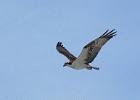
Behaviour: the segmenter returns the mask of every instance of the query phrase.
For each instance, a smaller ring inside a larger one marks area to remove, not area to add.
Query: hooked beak
[[[65,64],[62,66],[65,67]]]
[[[64,63],[63,67],[67,66],[66,65],[66,63]]]

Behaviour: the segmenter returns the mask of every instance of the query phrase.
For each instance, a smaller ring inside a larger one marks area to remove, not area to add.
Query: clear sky
[[[140,1],[138,0],[90,0],[2,0],[0,4],[0,100],[140,100],[140,30]],[[117,35],[108,42],[102,49],[95,60],[90,64],[94,66],[100,67],[100,71],[92,70],[75,70],[67,67],[63,67],[64,62],[69,61],[65,57],[57,52],[55,46],[58,41],[62,41],[64,46],[72,53],[76,56],[78,56],[86,44],[103,34],[108,29],[117,29]]]

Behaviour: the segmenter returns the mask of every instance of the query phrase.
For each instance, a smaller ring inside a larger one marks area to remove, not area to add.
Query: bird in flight
[[[57,51],[65,56],[69,59],[69,62],[65,62],[63,66],[63,67],[65,66],[75,69],[79,70],[82,69],[86,68],[86,69],[90,70],[95,69],[95,70],[99,70],[99,67],[97,67],[89,65],[89,63],[91,63],[95,58],[101,49],[104,44],[109,40],[115,36],[117,35],[115,29],[114,29],[110,31],[108,30],[103,34],[99,37],[89,43],[83,47],[83,49],[81,53],[78,57],[78,58],[76,57],[67,50],[62,44],[62,42],[58,42],[56,46]]]

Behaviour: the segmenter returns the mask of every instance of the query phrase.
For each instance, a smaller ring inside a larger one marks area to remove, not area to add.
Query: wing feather
[[[76,59],[77,59],[74,55],[69,52],[64,46],[63,48],[62,42],[58,42],[56,46],[57,51],[65,56],[72,62]]]
[[[108,29],[103,35],[102,35],[96,39],[92,41],[85,46],[84,47],[81,53],[78,58],[78,59],[82,60],[82,62],[87,64],[92,62],[95,58],[104,44],[114,36],[117,34],[114,34],[118,31],[113,31],[116,29],[111,30],[110,33]]]

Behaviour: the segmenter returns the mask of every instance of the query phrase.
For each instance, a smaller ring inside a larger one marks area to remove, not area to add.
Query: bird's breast
[[[83,64],[77,60],[75,60],[72,65],[74,69],[82,69],[88,67],[84,64]]]

